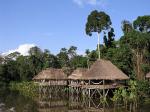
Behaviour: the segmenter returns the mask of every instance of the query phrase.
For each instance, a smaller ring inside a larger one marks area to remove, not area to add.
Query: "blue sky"
[[[84,53],[86,48],[91,50],[96,48],[97,38],[94,34],[90,39],[85,33],[85,26],[87,17],[93,9],[94,10],[105,11],[111,18],[115,32],[116,36],[115,38],[116,40],[120,38],[122,34],[121,27],[121,21],[125,19],[131,21],[135,20],[139,16],[150,15],[150,0],[0,0],[0,53],[15,49],[24,44],[28,45],[33,44],[38,46],[42,49],[48,49],[55,54],[59,52],[60,48],[64,47],[68,48],[69,46],[73,45],[78,47],[78,53]],[[101,34],[101,43],[103,42]]]

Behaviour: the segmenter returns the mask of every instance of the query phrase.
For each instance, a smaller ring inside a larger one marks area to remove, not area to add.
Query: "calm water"
[[[115,109],[111,107],[107,106],[104,109],[103,107],[99,105],[99,102],[93,99],[89,100],[86,100],[86,98],[82,98],[82,99],[76,96],[77,97],[69,97],[64,94],[58,94],[60,95],[54,94],[56,95],[44,94],[39,95],[38,97],[33,99],[27,98],[21,95],[16,91],[11,91],[7,89],[4,90],[0,90],[0,112],[130,112],[122,108],[121,107],[121,106]],[[150,112],[150,104],[139,106],[141,107],[134,112]],[[85,99],[84,101],[82,100]]]

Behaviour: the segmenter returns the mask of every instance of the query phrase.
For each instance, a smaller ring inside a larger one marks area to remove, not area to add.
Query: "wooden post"
[[[105,80],[103,80],[103,98],[105,95]]]
[[[100,33],[98,33],[98,56],[100,60]]]
[[[89,99],[90,97],[90,87],[89,89]]]
[[[88,88],[89,90],[89,99],[90,97],[90,88]],[[89,86],[90,84],[90,79],[88,84]]]
[[[103,102],[105,99],[105,80],[103,78]],[[105,107],[105,101],[103,104],[103,107]]]
[[[91,107],[91,103],[89,98],[88,100],[88,104],[89,108]]]

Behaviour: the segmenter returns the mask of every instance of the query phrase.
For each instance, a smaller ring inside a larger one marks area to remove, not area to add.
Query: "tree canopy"
[[[150,15],[146,15],[144,16],[140,16],[133,22],[134,28],[141,32],[149,32],[150,34]]]
[[[108,15],[104,12],[103,11],[99,12],[96,10],[95,10],[91,12],[87,19],[86,27],[85,30],[87,35],[92,36],[93,31],[94,32],[97,32],[98,34],[98,46],[97,44],[98,48],[98,55],[100,60],[100,39],[99,41],[101,31],[104,31],[109,29],[111,24],[112,24],[111,21],[110,17],[108,16],[110,15]]]
[[[100,33],[101,31],[109,29],[111,24],[112,24],[110,19],[109,15],[108,15],[104,12],[99,12],[96,10],[95,10],[91,12],[87,19],[86,28],[86,34],[90,36],[92,36],[92,32],[96,32]]]

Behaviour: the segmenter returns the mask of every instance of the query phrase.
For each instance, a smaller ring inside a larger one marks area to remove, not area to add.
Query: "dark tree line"
[[[69,70],[73,70],[79,67],[87,67],[87,57],[81,56],[83,55],[78,55],[76,51],[78,47],[72,46],[68,49],[64,48],[63,47],[57,55],[52,54],[49,50],[45,49],[43,52],[40,48],[36,47],[34,47],[29,50],[29,55],[27,56],[23,56],[19,54],[21,53],[15,52],[10,54],[4,57],[0,56],[0,81],[3,82],[9,83],[11,81],[27,81],[32,80],[32,78],[36,75],[43,69],[50,68],[50,67],[55,68],[61,68],[65,70],[67,69],[69,73]]]

